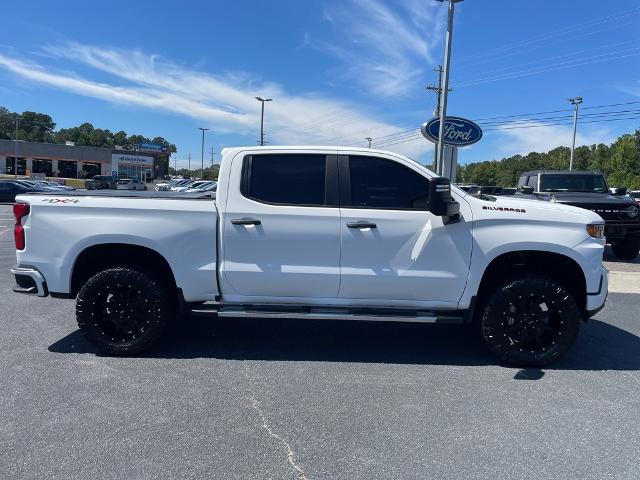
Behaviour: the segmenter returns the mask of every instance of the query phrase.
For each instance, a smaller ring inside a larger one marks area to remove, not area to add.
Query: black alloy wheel
[[[541,276],[529,275],[507,281],[490,292],[484,304],[479,311],[479,321],[483,339],[491,352],[504,362],[521,366],[543,366],[554,362],[568,351],[575,341],[582,316],[580,309],[570,292],[555,280]]]
[[[138,354],[155,346],[161,339],[175,311],[170,300],[171,296],[166,287],[150,275],[134,269],[126,268],[112,268],[100,272],[88,280],[79,293],[76,306],[76,314],[79,328],[88,340],[102,351],[109,354],[120,355]]]

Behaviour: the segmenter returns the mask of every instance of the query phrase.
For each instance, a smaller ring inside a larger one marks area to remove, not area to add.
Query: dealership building
[[[129,178],[152,179],[167,174],[166,170],[168,162],[160,162],[159,158],[165,154],[159,145],[142,145],[139,151],[81,146],[76,146],[70,143],[64,144],[52,144],[17,141],[17,159],[15,153],[16,141],[0,139],[0,173],[13,174],[26,175],[37,173],[68,178],[91,178],[95,175],[112,175]]]

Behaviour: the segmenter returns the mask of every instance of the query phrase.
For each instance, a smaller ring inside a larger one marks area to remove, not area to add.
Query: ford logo
[[[460,117],[451,117],[447,116],[445,122],[444,133],[443,135],[445,144],[455,146],[467,146],[476,143],[481,139],[483,134],[481,129],[478,125],[471,121]],[[421,130],[423,136],[432,142],[437,143],[440,123],[440,119],[436,117],[427,122],[422,125]]]

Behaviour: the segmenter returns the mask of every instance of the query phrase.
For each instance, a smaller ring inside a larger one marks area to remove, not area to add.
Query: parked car
[[[183,191],[186,193],[209,192],[216,191],[217,187],[217,182],[211,181],[202,183],[196,182],[198,185],[194,187],[192,186]]]
[[[633,198],[636,202],[640,204],[640,191],[630,191],[629,194],[631,198]]]
[[[154,188],[157,191],[168,191],[179,181],[177,180],[172,180],[168,182],[164,182],[156,184]]]
[[[518,184],[522,195],[535,199],[554,203],[581,207],[594,212],[601,216],[605,222],[605,232],[606,241],[610,244],[615,257],[622,259],[634,259],[640,252],[640,209],[634,200],[626,196],[627,190],[623,188],[617,188],[612,195],[602,173],[597,171],[554,171],[539,170],[522,173]]]
[[[68,191],[75,190],[75,188],[61,184],[53,182],[42,180],[33,180],[34,184],[41,185],[47,187],[53,188],[59,190]]]
[[[40,192],[44,190],[36,185],[31,185],[13,180],[0,180],[0,203],[14,203],[17,195],[32,192]]]
[[[40,184],[38,181],[30,180],[26,180],[20,179],[18,180],[14,180],[14,182],[16,182],[31,188],[42,191],[60,191],[60,189],[55,187]]]
[[[196,189],[209,183],[211,182],[209,181],[204,180],[201,180],[197,181],[189,181],[191,182],[183,185],[177,185],[172,188],[171,191],[182,192],[186,191],[188,189]]]
[[[87,190],[115,189],[117,188],[118,178],[114,176],[110,175],[96,175],[91,179],[85,181],[85,186]]]
[[[117,183],[117,190],[147,190],[147,186],[142,182],[138,179],[128,179],[119,179]]]
[[[217,198],[133,195],[125,203],[116,197],[76,192],[17,196],[15,237],[18,266],[12,269],[20,293],[76,297],[76,318],[81,332],[100,350],[115,355],[137,354],[156,345],[178,313],[196,308],[200,314],[224,317],[301,318],[440,323],[477,322],[485,344],[501,361],[521,365],[546,365],[561,357],[574,343],[582,320],[591,317],[604,306],[608,286],[607,271],[603,266],[604,222],[595,212],[570,206],[504,197],[474,198],[417,163],[398,154],[359,148],[248,147],[223,150]],[[83,217],[82,228],[69,228],[70,222]],[[176,239],[188,239],[188,248],[177,248]]]

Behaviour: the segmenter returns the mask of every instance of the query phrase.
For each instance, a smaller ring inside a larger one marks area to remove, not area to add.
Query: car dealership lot
[[[75,330],[74,301],[56,301],[12,294],[9,268],[14,261],[9,205],[0,208],[0,478],[428,478],[637,478],[637,459],[640,455],[640,335],[639,294],[611,293],[606,308],[584,327],[573,351],[551,369],[521,369],[498,367],[465,327],[419,325],[191,318],[174,331],[170,343],[153,354],[138,358],[110,358],[97,355]],[[635,263],[607,262],[608,269],[632,276],[640,271],[637,259]]]

